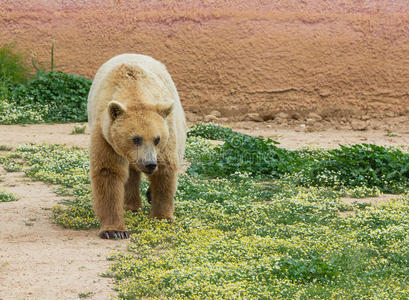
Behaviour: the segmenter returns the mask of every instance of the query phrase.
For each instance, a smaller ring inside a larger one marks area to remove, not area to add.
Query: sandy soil
[[[294,126],[284,125],[284,126],[266,122],[228,122],[221,124],[230,127],[236,130],[250,135],[268,137],[280,143],[280,147],[291,149],[296,149],[309,146],[327,148],[335,148],[340,144],[346,145],[366,143],[370,143],[380,145],[404,146],[409,144],[409,122],[396,123],[392,125],[393,131],[386,129],[355,130],[347,129],[336,129],[334,126],[319,130],[307,131],[308,127],[302,126],[304,124]],[[85,134],[72,134],[74,127],[84,125],[71,123],[69,124],[49,124],[23,125],[0,125],[1,138],[0,139],[0,145],[5,145],[14,146],[25,143],[52,143],[59,144],[74,145],[85,148],[88,147],[89,139],[89,132],[87,127]]]
[[[108,299],[113,292],[111,279],[101,277],[100,274],[108,270],[109,263],[106,259],[112,251],[125,249],[126,241],[110,241],[102,240],[96,235],[96,231],[77,231],[65,229],[53,223],[49,209],[55,205],[62,199],[52,192],[52,188],[40,182],[34,182],[25,177],[23,173],[8,173],[0,168],[1,181],[0,188],[15,193],[20,198],[16,202],[0,203],[2,210],[2,216],[0,220],[0,299],[79,299],[79,293],[93,292],[89,299]]]
[[[30,181],[23,173],[7,173],[0,167],[0,188],[17,194],[19,198],[17,202],[1,203],[2,215],[0,223],[0,300],[13,299],[77,299],[79,293],[93,292],[91,299],[108,299],[113,292],[111,280],[97,275],[107,270],[109,263],[106,258],[114,250],[125,250],[126,241],[109,241],[98,238],[95,231],[76,231],[59,227],[53,223],[49,209],[63,199],[52,192],[53,187],[39,182]],[[238,122],[227,124],[242,132],[269,137],[280,142],[280,146],[291,149],[295,149],[306,146],[332,148],[340,144],[370,143],[408,147],[409,142],[409,128],[404,124],[395,124],[393,134],[384,129],[360,131],[330,128],[323,130],[308,132],[305,127],[282,125],[265,122]],[[71,133],[76,124],[66,124],[52,125],[43,124],[39,125],[0,125],[0,145],[14,146],[24,143],[56,143],[88,147],[89,133],[73,135]],[[384,195],[378,198],[365,200],[374,204],[396,198],[396,195]],[[344,199],[348,203],[355,201],[354,199]],[[351,213],[345,212],[345,216]]]

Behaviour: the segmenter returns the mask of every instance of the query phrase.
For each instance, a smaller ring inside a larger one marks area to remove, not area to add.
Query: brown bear
[[[177,186],[178,171],[183,161],[186,136],[186,122],[184,112],[175,85],[163,64],[148,56],[135,54],[122,54],[109,60],[100,67],[96,74],[88,96],[88,118],[91,137],[89,150],[90,158],[90,173],[94,210],[101,224],[99,236],[108,239],[130,237],[124,222],[123,209],[136,210],[141,209],[140,183],[141,173],[147,174],[150,184],[147,195],[151,203],[150,217],[173,220],[174,198]]]

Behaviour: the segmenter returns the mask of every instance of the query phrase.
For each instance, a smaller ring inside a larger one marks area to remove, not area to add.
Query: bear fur
[[[90,173],[94,210],[101,224],[99,235],[103,238],[125,238],[129,237],[124,221],[123,208],[134,211],[141,209],[140,183],[141,173],[145,173],[149,179],[150,185],[147,195],[151,204],[150,216],[155,218],[173,220],[174,202],[178,172],[183,161],[186,136],[186,124],[185,115],[175,85],[163,64],[148,56],[135,54],[122,54],[109,60],[100,67],[96,74],[88,96],[88,116],[91,139],[89,148],[90,160]]]

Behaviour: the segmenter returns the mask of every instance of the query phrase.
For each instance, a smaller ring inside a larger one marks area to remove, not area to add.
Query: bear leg
[[[167,219],[170,221],[174,220],[173,214],[174,210],[174,197],[176,192],[177,184],[177,168],[169,165],[161,166],[153,175],[149,176],[150,184],[150,188],[151,208],[150,217],[161,219]]]
[[[124,179],[116,174],[113,170],[106,168],[102,168],[101,170],[92,172],[91,176],[91,180],[93,195],[93,204],[95,212],[101,224],[99,235],[102,238],[110,239],[121,238],[125,238],[129,237],[124,221],[123,210],[124,188]]]
[[[141,174],[132,167],[130,165],[129,170],[129,176],[127,181],[125,185],[125,209],[128,210],[136,211],[141,209],[142,207],[140,192],[140,182]]]
[[[94,210],[101,224],[99,235],[102,238],[112,239],[117,238],[125,238],[129,237],[125,223],[123,214],[124,198],[124,187],[128,177],[128,171],[129,165],[127,161],[118,156],[109,144],[103,138],[97,127],[91,134],[90,161],[90,175]]]

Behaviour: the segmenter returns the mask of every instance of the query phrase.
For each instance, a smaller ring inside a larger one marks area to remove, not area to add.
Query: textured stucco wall
[[[186,109],[203,113],[218,109],[226,116],[237,116],[247,112],[318,111],[324,114],[336,114],[340,109],[357,114],[367,111],[371,114],[384,114],[397,115],[407,113],[409,106],[409,6],[406,1],[317,1],[284,1],[280,4],[270,4],[274,1],[246,1],[242,0],[222,1],[128,1],[0,0],[0,43],[16,41],[19,46],[34,51],[41,60],[48,61],[51,39],[56,39],[55,60],[58,69],[92,78],[98,67],[109,58],[117,54],[128,52],[148,54],[165,63],[175,81]]]

